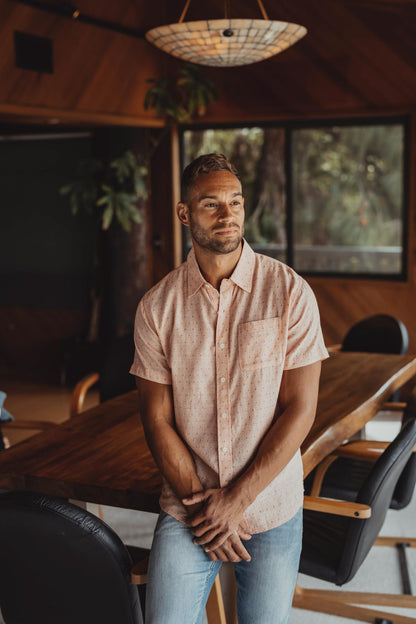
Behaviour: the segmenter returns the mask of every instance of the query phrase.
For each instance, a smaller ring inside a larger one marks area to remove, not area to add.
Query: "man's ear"
[[[183,202],[178,202],[176,209],[177,213],[177,215],[181,223],[187,226],[189,226],[189,209],[187,204]]]

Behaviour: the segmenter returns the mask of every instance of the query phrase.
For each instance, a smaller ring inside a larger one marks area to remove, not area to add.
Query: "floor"
[[[23,384],[12,381],[5,382],[2,388],[8,395],[4,406],[17,418],[44,419],[60,422],[68,417],[71,391],[49,385],[28,382]],[[401,593],[401,586],[397,555],[393,548],[374,547],[355,577],[348,585],[343,586],[344,590],[376,591],[386,593]],[[112,526],[125,542],[145,547],[150,547],[156,518],[154,514],[107,507],[103,507],[105,521]],[[389,511],[382,531],[384,535],[416,536],[416,495],[411,504],[406,509],[399,512]],[[348,624],[355,620],[293,609],[289,624]],[[399,427],[396,414],[390,413],[367,426],[366,436],[370,438],[391,439]],[[330,584],[300,575],[299,582],[301,586],[334,589]],[[413,588],[416,591],[416,549],[409,549],[408,557]],[[6,430],[12,445],[25,437],[35,431]],[[87,396],[86,408],[98,402],[97,392],[92,391]],[[413,618],[416,624],[416,610],[402,610],[389,608],[390,612],[396,611]],[[233,594],[224,596],[226,602],[230,603],[234,598]],[[223,575],[229,575],[230,570],[224,570]],[[0,624],[4,623],[0,613]]]

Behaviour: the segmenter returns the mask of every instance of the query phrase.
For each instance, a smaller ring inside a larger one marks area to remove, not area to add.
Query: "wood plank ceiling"
[[[219,102],[210,107],[207,121],[273,118],[284,116],[364,113],[408,110],[416,104],[416,2],[408,0],[295,0],[265,1],[270,19],[280,19],[298,22],[308,27],[308,35],[294,46],[276,57],[250,66],[229,69],[207,68],[203,71],[215,81],[221,96]],[[147,88],[146,79],[160,75],[179,64],[143,40],[105,30],[31,8],[12,0],[0,0],[0,110],[13,114],[16,105],[39,110],[72,111],[72,117],[102,113],[149,123],[155,116],[143,110],[143,97]],[[154,0],[150,3],[143,0],[100,0],[79,0],[75,4],[81,13],[143,31],[153,26],[177,21],[185,0]],[[55,74],[51,75],[15,69],[12,38],[14,29],[54,39]],[[192,0],[186,19],[218,18],[223,16],[222,0],[214,0],[209,3]],[[260,17],[256,0],[235,0],[231,5],[232,17]],[[63,5],[55,0],[48,0],[49,4]]]

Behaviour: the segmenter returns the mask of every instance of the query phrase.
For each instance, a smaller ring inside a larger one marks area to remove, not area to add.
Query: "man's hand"
[[[227,551],[233,551],[235,546],[241,558],[242,549],[248,554],[241,542],[240,537],[247,540],[251,536],[246,527],[243,514],[246,509],[237,489],[227,488],[210,489],[200,492],[181,501],[188,506],[202,503],[202,507],[198,512],[191,516],[187,522],[195,536],[194,543],[201,545],[207,553],[222,548],[224,544]]]
[[[251,539],[251,534],[240,527],[236,534],[231,535],[223,544],[222,546],[215,550],[209,551],[207,554],[212,561],[234,562],[238,562],[242,560],[251,561],[251,557],[242,543],[242,539],[246,540]]]

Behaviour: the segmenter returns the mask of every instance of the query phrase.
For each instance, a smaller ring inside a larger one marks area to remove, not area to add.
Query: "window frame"
[[[300,275],[310,278],[320,278],[370,280],[375,280],[397,282],[406,282],[408,278],[409,220],[410,155],[410,115],[397,115],[342,117],[334,117],[302,119],[294,119],[270,121],[260,121],[224,123],[217,122],[208,123],[182,124],[179,129],[180,137],[180,149],[181,171],[184,167],[185,142],[184,135],[187,130],[200,131],[211,129],[231,129],[256,127],[263,128],[280,128],[285,132],[284,151],[284,165],[286,181],[286,261],[287,265],[294,268]],[[402,195],[401,217],[402,221],[401,260],[401,271],[397,273],[339,272],[331,271],[310,271],[298,270],[294,265],[294,252],[295,248],[294,233],[293,189],[294,182],[292,173],[293,142],[293,132],[299,129],[317,129],[336,126],[341,127],[374,126],[377,125],[402,125],[404,140],[403,144]],[[182,236],[183,258],[186,258],[186,239]]]

